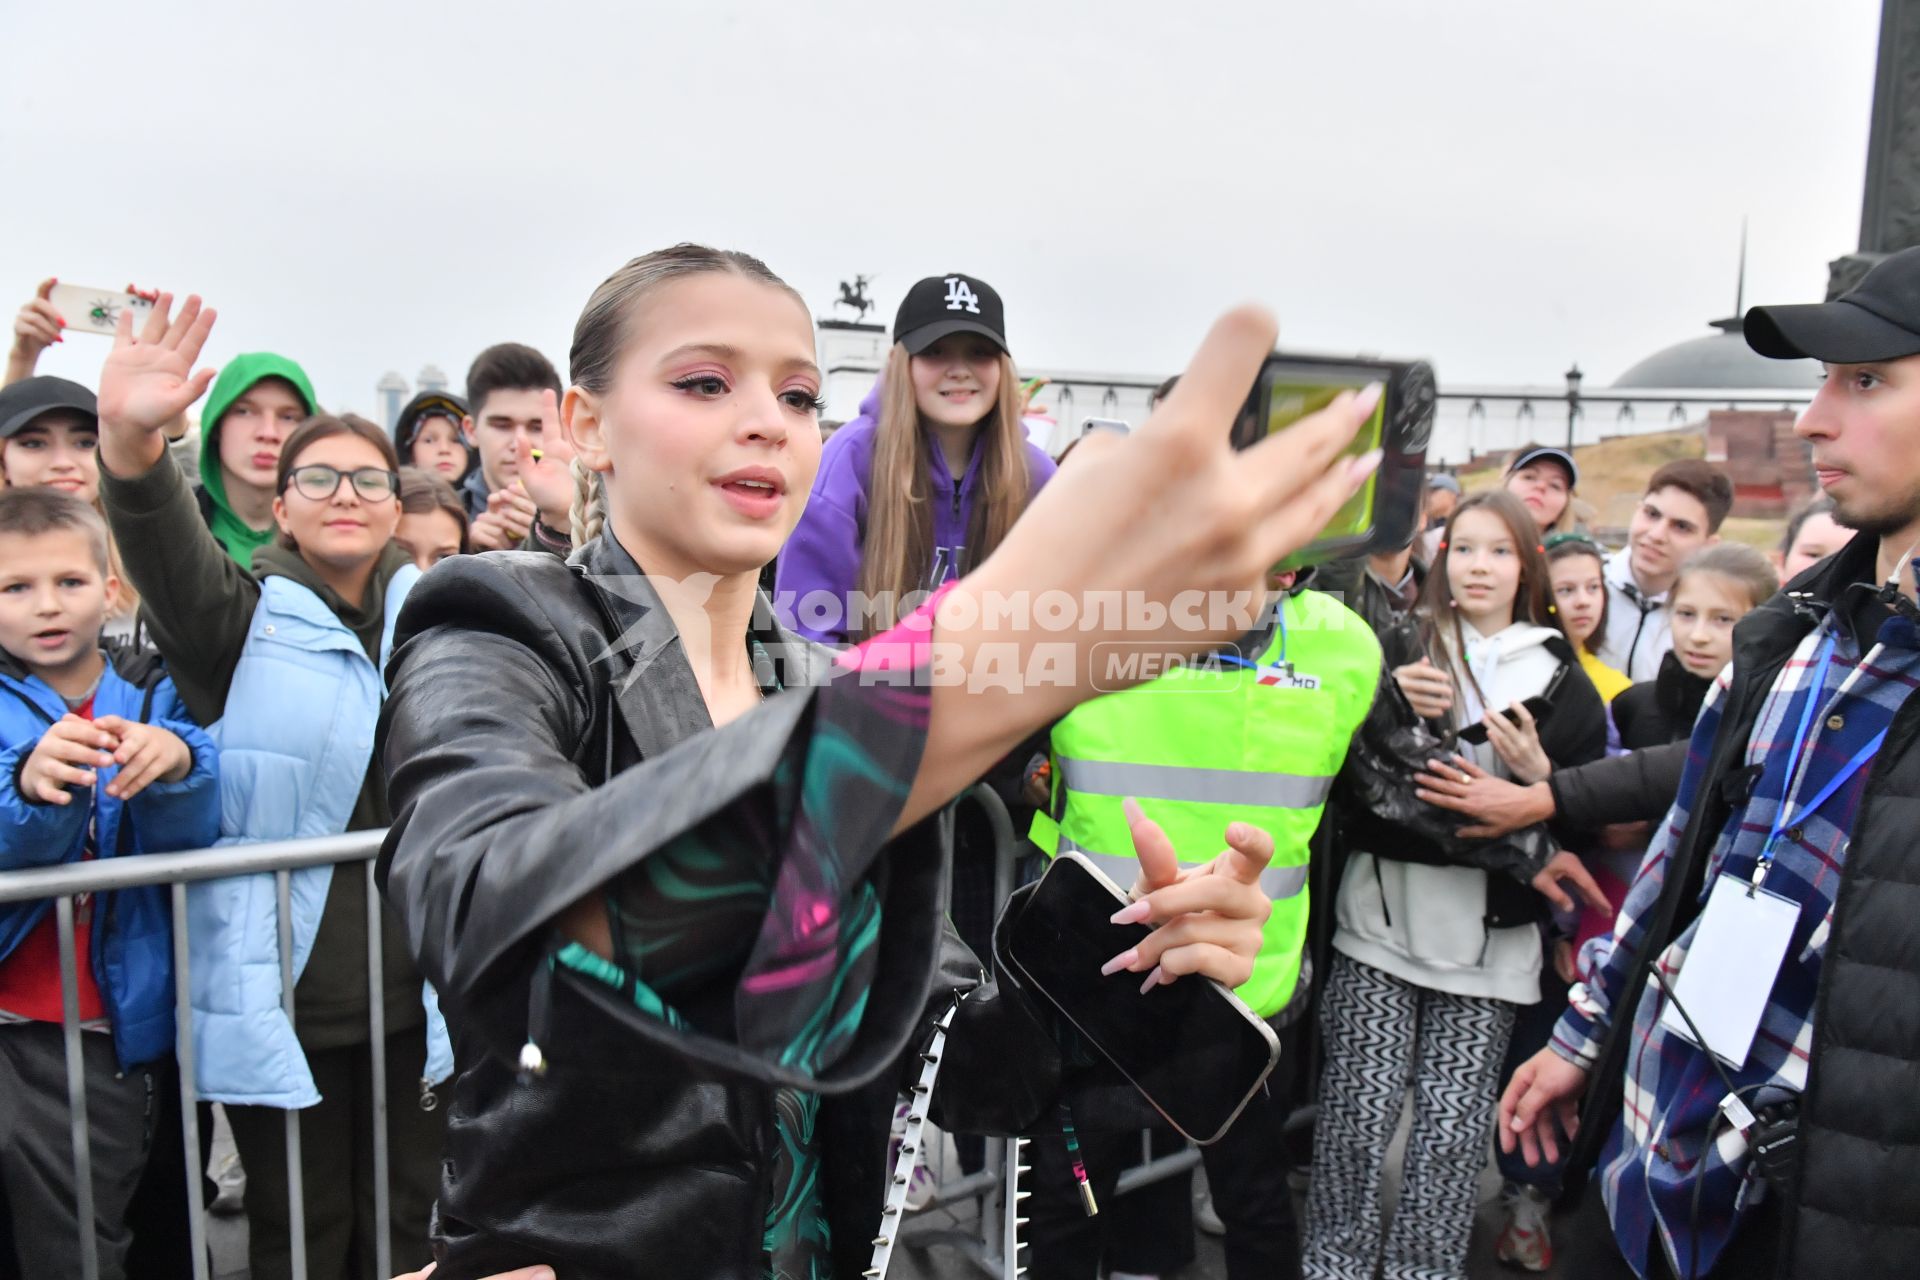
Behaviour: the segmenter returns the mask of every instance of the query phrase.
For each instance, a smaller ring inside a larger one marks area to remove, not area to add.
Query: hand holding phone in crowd
[[[1515,780],[1527,784],[1544,781],[1552,771],[1552,765],[1540,741],[1536,719],[1525,703],[1516,702],[1504,711],[1487,713],[1482,720],[1487,740],[1507,765]]]
[[[1453,704],[1453,682],[1450,676],[1439,668],[1428,658],[1424,656],[1417,661],[1394,669],[1391,673],[1416,713],[1427,719],[1437,719],[1447,715]]]
[[[37,286],[33,297],[23,304],[15,318],[13,329],[13,342],[9,352],[8,383],[31,375],[39,356],[46,347],[63,341],[62,331],[67,323],[49,299],[58,279],[49,277]]]
[[[517,548],[525,538],[539,510],[534,501],[521,490],[517,480],[489,493],[487,503],[487,510],[474,520],[470,536],[476,550],[503,550]]]
[[[1160,925],[1136,948],[1110,961],[1113,971],[1149,972],[1143,990],[1187,974],[1201,974],[1232,988],[1247,982],[1263,941],[1262,927],[1272,911],[1272,901],[1259,886],[1259,878],[1275,854],[1271,834],[1247,823],[1233,823],[1225,831],[1226,848],[1208,863],[1183,868],[1164,829],[1147,817],[1136,802],[1128,798],[1123,805],[1141,869],[1131,894],[1135,901],[1113,917],[1117,923],[1155,923]]]

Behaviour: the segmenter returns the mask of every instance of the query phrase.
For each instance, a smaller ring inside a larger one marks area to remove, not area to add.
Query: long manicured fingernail
[[[1356,484],[1362,482],[1377,469],[1384,457],[1383,450],[1374,449],[1356,458],[1349,464],[1349,479]]]
[[[1138,958],[1138,949],[1130,949],[1110,959],[1102,967],[1101,972],[1103,976],[1108,976],[1129,968]]]
[[[1130,904],[1116,912],[1110,917],[1110,922],[1119,925],[1142,923],[1151,918],[1152,904],[1144,898]]]
[[[1161,984],[1163,980],[1163,972],[1161,966],[1156,965],[1148,975],[1140,989],[1141,994],[1145,994],[1157,985]]]
[[[1356,411],[1369,415],[1380,401],[1384,392],[1383,384],[1379,382],[1372,382],[1358,392],[1354,401]]]

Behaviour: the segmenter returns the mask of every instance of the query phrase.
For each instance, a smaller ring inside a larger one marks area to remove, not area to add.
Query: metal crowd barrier
[[[302,868],[359,862],[366,877],[370,1044],[384,1044],[382,900],[373,882],[373,863],[385,831],[368,831],[328,837],[121,857],[0,873],[0,903],[54,899],[60,951],[65,1055],[80,1235],[79,1256],[84,1280],[99,1278],[75,944],[76,896],[146,886],[170,887],[178,1066],[194,1280],[211,1280],[205,1211],[201,1201],[202,1160],[194,1074],[186,886],[196,881],[268,872],[276,876],[282,1004],[290,1020],[295,1016],[290,907],[291,873]],[[1020,1203],[1028,1194],[1018,1188],[1020,1144],[990,1138],[982,1171],[939,1181],[928,1209],[974,1200],[980,1208],[972,1229],[943,1226],[923,1218],[902,1229],[901,1245],[918,1251],[938,1243],[952,1246],[989,1276],[1018,1275]],[[393,1275],[390,1252],[386,1080],[377,1048],[372,1056],[377,1275]],[[1003,904],[1014,890],[1018,844],[1006,806],[990,788],[976,785],[962,798],[983,807],[994,839],[994,900]],[[298,1110],[285,1112],[292,1276],[306,1279],[304,1196]],[[1188,1172],[1200,1161],[1197,1147],[1155,1158],[1143,1131],[1141,1164],[1121,1175],[1120,1193]],[[942,816],[943,839],[952,839],[952,809]]]
[[[290,904],[291,872],[304,868],[361,861],[367,879],[368,967],[373,1088],[376,1257],[379,1276],[393,1275],[388,1225],[389,1218],[386,1080],[378,1047],[385,1041],[381,901],[373,883],[373,860],[386,832],[370,831],[314,839],[268,842],[174,853],[136,855],[0,873],[0,903],[54,899],[60,951],[66,1071],[80,1231],[79,1256],[84,1280],[98,1280],[99,1271],[79,1008],[74,912],[76,896],[137,887],[170,886],[179,1079],[194,1280],[211,1280],[205,1211],[201,1204],[201,1151],[194,1076],[186,885],[191,882],[271,871],[277,878],[282,1003],[290,1019],[294,1016]],[[297,1280],[306,1278],[304,1199],[298,1110],[285,1112],[292,1276]]]

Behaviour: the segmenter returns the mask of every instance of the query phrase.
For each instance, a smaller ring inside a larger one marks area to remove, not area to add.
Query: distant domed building
[[[1820,365],[1810,360],[1774,360],[1755,353],[1744,340],[1742,319],[1738,316],[1710,322],[1718,332],[1682,341],[1662,349],[1635,364],[1611,384],[1614,389],[1773,389],[1810,392],[1819,386]]]

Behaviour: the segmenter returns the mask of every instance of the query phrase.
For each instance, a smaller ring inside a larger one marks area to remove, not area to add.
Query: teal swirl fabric
[[[605,960],[575,943],[556,953],[554,962],[619,990],[646,1012],[674,1027],[725,1038],[810,1076],[833,1064],[854,1040],[871,987],[882,920],[875,859],[886,838],[871,827],[898,812],[912,779],[899,774],[904,756],[879,749],[895,738],[925,734],[926,690],[903,688],[876,698],[871,688],[838,708],[843,724],[822,719],[804,756],[783,766],[770,788],[777,800],[756,819],[704,824],[664,845],[609,887],[607,906],[615,960]],[[780,1089],[775,1098],[775,1139],[765,1240],[769,1280],[831,1280],[830,1234],[819,1192],[820,1161],[815,1132],[820,1099],[804,1090]],[[756,671],[772,672],[758,638],[750,640]],[[762,692],[775,695],[779,686],[768,677]],[[833,698],[831,684],[815,697]],[[851,860],[848,850],[870,851]]]

